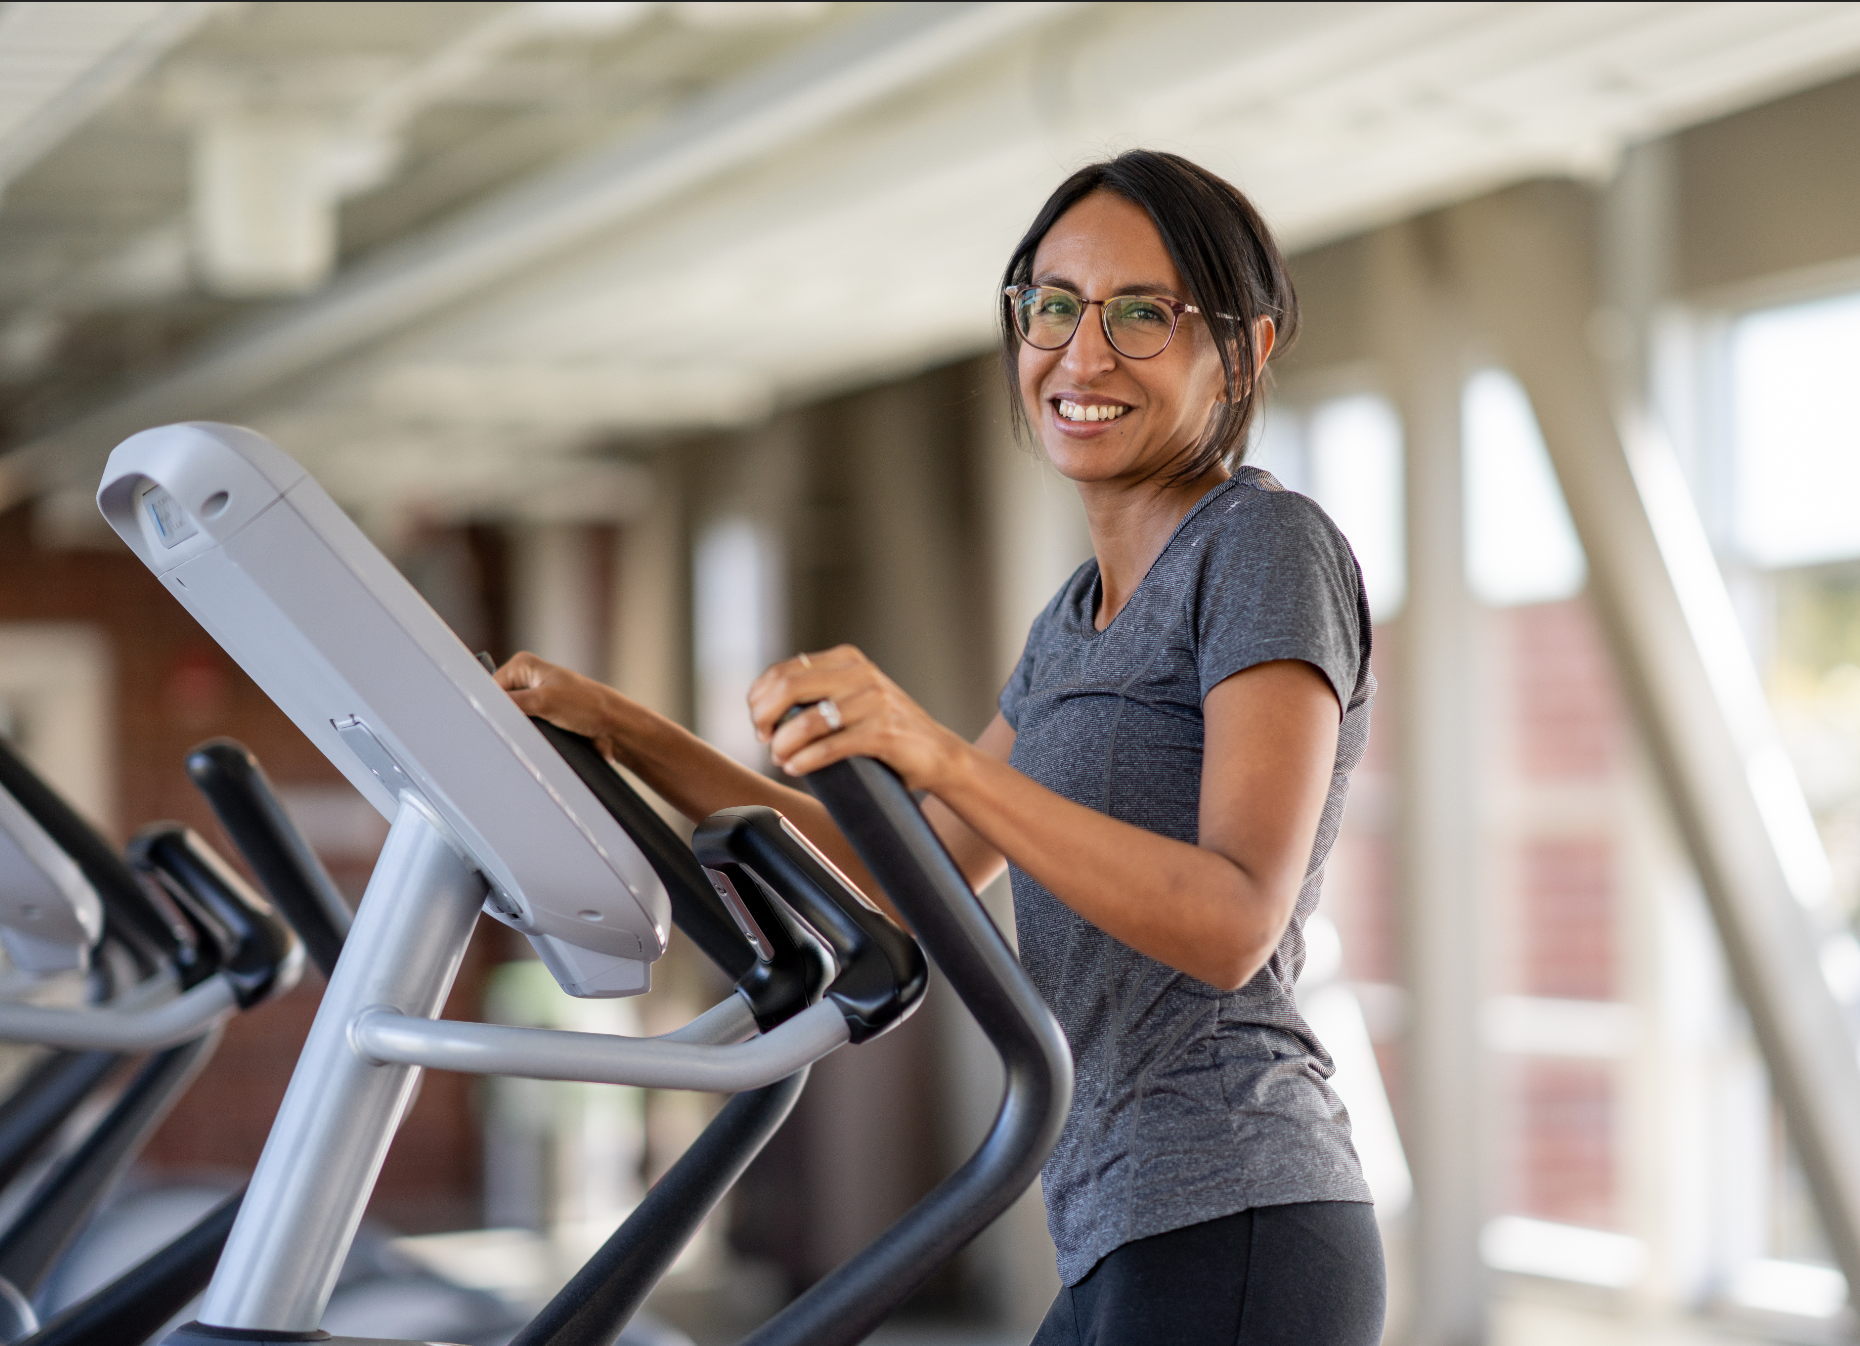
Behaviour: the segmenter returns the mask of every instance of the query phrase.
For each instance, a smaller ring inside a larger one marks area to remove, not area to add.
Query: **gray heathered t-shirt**
[[[1349,776],[1364,752],[1375,682],[1369,671],[1370,622],[1358,566],[1344,537],[1315,503],[1256,468],[1245,467],[1196,503],[1119,615],[1102,633],[1092,627],[1100,589],[1097,561],[1086,561],[1032,626],[1024,654],[999,701],[1017,735],[1010,761],[1017,769],[1073,801],[1166,836],[1196,843],[1204,736],[1202,700],[1223,678],[1262,662],[1299,658],[1322,670],[1344,707],[1332,782],[1294,915],[1273,958],[1246,986],[1228,994],[1135,951],[1087,922],[1017,868],[1011,871],[1021,961],[1063,1027],[1075,1058],[1076,1088],[1068,1124],[1042,1175],[1061,1279],[1075,1285],[1105,1255],[1125,1243],[1259,1206],[1326,1200],[1369,1202],[1344,1107],[1327,1082],[1335,1067],[1295,1007],[1293,989],[1306,957],[1302,927],[1318,902],[1324,862],[1338,834]]]

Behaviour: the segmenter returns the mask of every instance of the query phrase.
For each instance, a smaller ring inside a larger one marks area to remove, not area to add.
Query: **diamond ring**
[[[828,728],[830,732],[839,732],[843,727],[844,722],[840,710],[830,697],[817,702],[815,708]]]

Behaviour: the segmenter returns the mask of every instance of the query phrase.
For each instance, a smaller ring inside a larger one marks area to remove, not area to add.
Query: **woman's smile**
[[[1123,419],[1135,409],[1128,404],[1097,395],[1077,393],[1061,393],[1047,399],[1053,410],[1056,428],[1073,438],[1091,438],[1108,432],[1112,423]]]

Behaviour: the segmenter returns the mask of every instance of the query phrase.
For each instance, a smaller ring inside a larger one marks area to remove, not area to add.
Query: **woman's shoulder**
[[[1362,690],[1367,671],[1372,628],[1360,571],[1349,542],[1315,500],[1286,488],[1261,468],[1242,467],[1203,513],[1183,599],[1203,660],[1214,665],[1208,682],[1260,658],[1301,657],[1325,670],[1346,706]]]
[[[1258,467],[1242,466],[1214,499],[1193,520],[1192,552],[1198,563],[1196,568],[1205,578],[1239,572],[1268,572],[1316,567],[1354,581],[1358,566],[1348,541],[1315,499],[1284,487],[1272,474]]]

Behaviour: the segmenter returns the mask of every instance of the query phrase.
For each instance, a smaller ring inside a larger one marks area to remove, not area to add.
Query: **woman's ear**
[[[1276,325],[1268,315],[1256,319],[1254,326],[1255,348],[1255,360],[1247,382],[1249,388],[1255,383],[1266,364],[1274,347],[1276,336]],[[1231,389],[1224,384],[1217,401],[1224,404],[1232,400]],[[1242,352],[1235,350],[1233,363],[1236,368],[1240,365]]]

